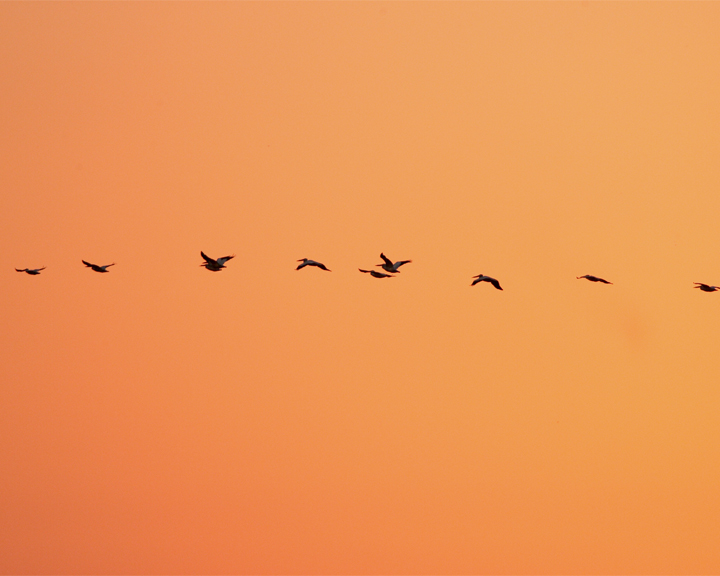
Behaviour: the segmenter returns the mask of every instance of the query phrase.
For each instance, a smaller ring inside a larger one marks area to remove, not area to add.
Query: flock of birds
[[[413,261],[409,260],[401,260],[394,263],[381,252],[380,257],[384,262],[377,264],[383,271],[358,269],[362,273],[367,273],[376,279],[391,278],[400,271],[400,267]],[[214,272],[222,271],[228,261],[235,257],[235,255],[221,257],[216,259],[211,258],[201,251],[200,254],[204,261],[200,266]],[[473,276],[472,287],[481,282],[488,282],[498,290],[503,290],[498,280],[489,276],[480,274]],[[332,272],[323,263],[307,258],[298,259],[299,264],[295,270],[299,270],[307,266],[313,266],[325,271]],[[99,273],[107,273],[109,267],[115,265],[114,263],[101,266],[81,260],[84,265]],[[709,285],[704,283],[694,282],[694,287],[706,292],[712,292],[720,290],[720,286]],[[613,283],[599,277],[587,274],[576,278],[607,284]],[[39,275],[45,267],[34,269],[27,268],[21,269],[14,268],[18,272],[24,272],[30,275]]]

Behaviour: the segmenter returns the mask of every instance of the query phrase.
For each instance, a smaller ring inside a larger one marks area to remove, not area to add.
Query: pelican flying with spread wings
[[[45,266],[41,268],[37,269],[14,269],[18,272],[25,272],[30,275],[39,275],[41,270],[45,270]]]
[[[583,275],[585,276],[577,277],[577,279],[586,279],[592,282],[598,282],[606,284],[612,284],[612,282],[610,282],[598,277],[590,275]]]
[[[300,270],[306,266],[314,266],[326,271],[331,271],[325,265],[321,263],[307,258],[304,258],[297,261],[302,263],[297,266],[296,270]]]
[[[209,257],[201,251],[201,255],[205,262],[200,265],[211,271],[220,271],[225,267],[225,263],[231,259],[235,257],[235,255],[227,256],[216,259],[213,259]]]
[[[699,283],[695,282],[696,286],[694,286],[694,288],[698,288],[703,291],[708,292],[713,292],[719,290],[720,290],[720,287],[716,286],[708,285],[709,284]]]
[[[392,273],[399,273],[399,267],[405,264],[413,262],[410,260],[402,261],[398,261],[394,263],[383,254],[382,252],[380,256],[384,263],[376,265],[382,267],[386,271]]]
[[[108,272],[107,268],[116,264],[114,263],[102,266],[97,265],[89,263],[89,262],[82,260],[83,264],[87,267],[91,268],[94,271],[102,273],[106,273]]]
[[[373,270],[367,270],[359,269],[360,272],[367,273],[371,274],[372,277],[377,278],[393,278],[393,275],[380,272]]]
[[[491,283],[495,288],[499,290],[503,290],[499,283],[497,279],[481,274],[473,277],[474,279],[471,285],[472,286],[484,281]]]

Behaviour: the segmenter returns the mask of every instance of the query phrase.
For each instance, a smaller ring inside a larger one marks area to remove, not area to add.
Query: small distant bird
[[[305,258],[296,261],[303,262],[295,270],[299,270],[306,266],[314,266],[326,271],[331,271],[323,264],[319,262]]]
[[[227,256],[216,259],[216,260],[209,257],[201,251],[201,255],[205,262],[200,265],[211,271],[220,271],[225,267],[225,263],[231,259],[235,257],[235,255]]]
[[[491,283],[495,288],[499,290],[503,290],[499,283],[499,281],[491,277],[482,274],[472,277],[475,278],[470,286],[473,286],[481,282],[486,281]]]
[[[108,272],[107,268],[116,264],[114,263],[102,266],[99,266],[82,260],[83,264],[87,267],[89,267],[93,270],[97,272],[104,273]]]
[[[590,275],[583,275],[585,276],[577,277],[577,279],[586,279],[592,282],[600,282],[606,284],[612,284],[612,283],[598,277]]]
[[[387,274],[373,270],[367,270],[359,269],[360,272],[367,273],[376,278],[393,278],[392,274]]]
[[[695,282],[696,286],[694,286],[694,288],[698,288],[706,292],[712,292],[720,290],[720,287],[716,286],[708,285],[709,284],[699,283]]]
[[[383,254],[382,252],[380,256],[385,263],[376,265],[382,267],[386,271],[392,273],[399,273],[399,267],[405,264],[413,262],[411,260],[403,261],[399,261],[394,263]]]
[[[30,275],[39,275],[41,270],[45,270],[45,266],[41,268],[37,269],[14,269],[18,272],[25,272]]]

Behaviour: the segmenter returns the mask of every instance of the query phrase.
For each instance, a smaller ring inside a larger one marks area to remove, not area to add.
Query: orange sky
[[[0,179],[2,314],[0,381],[0,572],[5,573],[250,573],[317,574],[340,573],[720,573],[720,354],[720,295],[693,290],[693,281],[720,285],[720,129],[720,3],[469,2],[459,3],[2,3],[0,7]],[[382,250],[394,260],[412,259],[393,280],[377,280],[356,271],[376,265]],[[200,249],[214,257],[237,253],[220,274],[201,269]],[[499,278],[504,291],[469,283],[480,272]],[[334,272],[294,268],[304,256],[325,262]],[[116,265],[104,276],[84,268],[79,260]],[[582,273],[607,277],[612,287],[575,279]],[[48,267],[34,278],[12,268]]]

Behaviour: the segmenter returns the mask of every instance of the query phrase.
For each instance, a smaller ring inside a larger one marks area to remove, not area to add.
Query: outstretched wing
[[[217,261],[209,257],[201,251],[201,256],[207,263],[212,264],[217,264]]]
[[[372,271],[368,270],[359,269],[360,272],[365,273],[372,273],[370,272]]]
[[[86,261],[82,260],[82,262],[85,266],[90,267],[92,268],[93,266],[94,265]]]
[[[222,257],[217,259],[217,263],[221,265],[222,265],[226,262],[235,257],[235,255],[230,255],[232,256],[228,256]]]
[[[330,271],[324,264],[317,262],[315,262],[314,265],[325,271]]]
[[[15,268],[16,271],[19,272],[25,272],[28,270],[26,269],[21,269],[23,270]]]
[[[413,262],[409,260],[405,261],[399,261],[394,264],[394,266],[396,269],[405,264]]]
[[[389,266],[393,266],[393,263],[383,254],[385,253],[381,253],[380,256],[381,258],[384,262],[386,264]]]
[[[491,278],[487,280],[498,290],[503,290],[500,285],[498,280]]]

